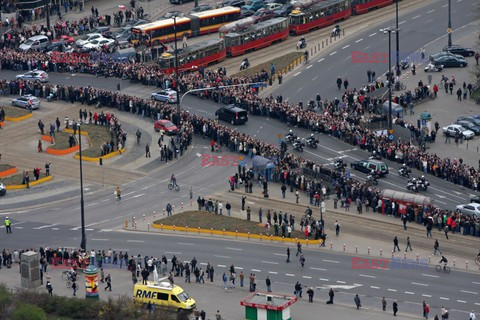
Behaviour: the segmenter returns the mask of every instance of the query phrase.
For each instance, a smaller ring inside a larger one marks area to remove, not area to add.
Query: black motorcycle
[[[398,171],[399,175],[404,177],[409,178],[411,173],[411,170],[407,168],[400,168]]]
[[[341,171],[346,170],[344,169],[348,166],[347,165],[342,159],[339,159],[335,161],[334,164],[335,169]]]
[[[303,152],[303,148],[304,144],[300,142],[296,141],[293,144],[293,148],[294,150],[299,152]]]
[[[297,136],[293,134],[287,134],[285,137],[286,141],[289,143],[293,143],[297,140]]]
[[[312,148],[316,149],[317,147],[317,145],[319,141],[317,139],[313,138],[312,139],[311,137],[306,139],[306,145]]]

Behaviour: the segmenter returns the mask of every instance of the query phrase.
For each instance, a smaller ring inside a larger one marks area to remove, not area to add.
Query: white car
[[[25,74],[16,75],[16,79],[28,80],[38,82],[48,82],[48,75],[45,71],[39,70],[35,70],[24,73]]]
[[[269,3],[265,4],[264,8],[265,8],[269,10],[273,10],[271,11],[277,10],[281,8],[282,8],[283,5],[279,3]]]
[[[466,129],[460,125],[456,124],[452,124],[442,128],[443,132],[445,136],[455,137],[457,133],[461,133],[463,135],[464,139],[471,139],[476,135],[473,131]]]
[[[468,204],[460,205],[456,206],[457,211],[458,210],[463,214],[477,216],[475,217],[480,217],[480,204],[476,203],[472,203]]]
[[[105,46],[110,47],[115,43],[115,40],[104,38],[98,38],[87,43],[81,48],[84,50],[95,50],[101,48]]]
[[[103,38],[102,34],[98,33],[89,33],[91,34],[87,34],[81,37],[76,41],[76,45],[79,47],[82,47],[88,43],[94,40],[99,38]]]
[[[169,89],[165,89],[167,90],[161,90],[155,93],[152,93],[151,98],[154,100],[171,103],[176,103],[177,101],[177,95],[176,91]]]

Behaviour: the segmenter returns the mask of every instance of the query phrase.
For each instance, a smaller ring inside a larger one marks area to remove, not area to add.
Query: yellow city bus
[[[240,16],[240,8],[234,7],[225,7],[186,15],[176,19],[176,25],[177,39],[181,40],[183,36],[192,37],[215,32],[224,24],[237,20]],[[168,42],[174,40],[175,28],[175,22],[173,18],[156,21],[138,26],[132,27],[132,43],[137,44],[152,45],[157,45],[161,42]]]

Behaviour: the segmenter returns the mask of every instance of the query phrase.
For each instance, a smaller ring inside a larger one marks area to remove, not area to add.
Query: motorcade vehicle
[[[42,35],[39,35],[28,38],[24,43],[20,44],[19,49],[23,51],[37,50],[41,50],[47,46],[50,42],[47,36]]]
[[[48,82],[48,73],[44,71],[40,70],[33,70],[23,74],[17,75],[16,74],[16,79],[19,79],[32,81],[39,82],[44,82],[42,83]]]
[[[480,204],[480,197],[473,197],[470,199],[470,203],[475,203]]]
[[[460,125],[458,124],[452,124],[442,128],[443,132],[445,136],[455,137],[457,133],[458,133],[462,134],[464,139],[472,139],[475,135],[476,134],[472,131],[464,128]]]
[[[88,43],[99,38],[103,38],[103,35],[100,33],[90,33],[80,37],[76,42],[76,44],[78,47],[82,47]]]
[[[360,161],[355,161],[351,163],[351,168],[358,171],[368,174],[370,174],[372,170],[377,174],[380,176],[385,176],[389,171],[388,165],[384,162],[377,160],[358,160]]]
[[[127,21],[125,25],[125,27],[131,27],[144,24],[151,22],[150,21],[146,19],[132,19],[134,20]]]
[[[453,54],[457,54],[462,56],[465,57],[470,57],[474,56],[475,52],[474,50],[470,48],[466,48],[459,45],[454,45],[450,46],[447,46],[443,48],[443,51],[449,52]]]
[[[6,194],[6,188],[4,184],[0,182],[0,196],[5,196]]]
[[[457,121],[463,120],[466,121],[471,122],[476,125],[479,126],[480,126],[480,117],[472,116],[463,116],[458,118],[457,117]]]
[[[248,120],[248,114],[247,110],[241,108],[232,104],[232,105],[223,106],[215,112],[216,117],[220,120],[222,120],[228,122],[233,125],[240,124],[245,124]]]
[[[34,110],[39,109],[41,104],[39,99],[37,97],[30,95],[24,95],[24,96],[17,98],[13,98],[12,101],[12,106],[15,106],[31,110]]]
[[[177,101],[177,92],[174,90],[168,89],[164,89],[166,90],[160,90],[154,93],[152,93],[151,98],[154,100],[170,103],[176,103]]]
[[[464,128],[470,130],[474,132],[476,136],[480,135],[480,126],[479,126],[472,122],[465,120],[460,120],[455,123],[460,125]]]
[[[112,38],[116,39],[124,36],[127,35],[131,34],[131,26],[127,26],[129,27],[124,27],[120,29],[112,34]]]
[[[469,203],[471,204],[467,204],[457,205],[456,208],[458,210],[463,214],[469,215],[472,216],[480,217],[480,204],[478,203]]]
[[[111,47],[115,44],[115,40],[111,39],[103,38],[99,38],[94,40],[93,40],[86,44],[82,47],[82,51],[86,51],[95,50],[105,47]]]
[[[44,48],[43,52],[49,54],[47,53],[56,52],[70,53],[74,51],[74,49],[70,46],[67,44],[63,42],[51,42],[48,46]]]
[[[174,135],[178,133],[178,127],[169,120],[163,119],[159,120],[156,120],[154,123],[154,129],[157,133],[158,132],[162,131],[168,135]]]
[[[147,305],[149,302],[158,306],[171,308],[178,311],[192,311],[196,306],[195,300],[188,295],[180,286],[170,283],[166,278],[158,280],[162,282],[149,282],[145,285],[140,283],[141,282],[135,284],[133,290],[133,300]]]
[[[443,65],[443,67],[466,67],[468,63],[467,62],[463,57],[461,58],[456,57],[452,56],[442,56],[444,57],[440,57],[433,60],[433,64],[438,65]]]
[[[444,66],[441,64],[428,63],[426,67],[424,69],[425,72],[440,72],[442,71]]]

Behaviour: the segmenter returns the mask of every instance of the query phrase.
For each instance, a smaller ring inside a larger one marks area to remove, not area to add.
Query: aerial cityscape
[[[341,320],[428,319],[476,320],[480,310],[480,2],[473,0],[72,0],[0,0],[0,319],[21,319],[304,320],[329,318]]]

